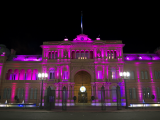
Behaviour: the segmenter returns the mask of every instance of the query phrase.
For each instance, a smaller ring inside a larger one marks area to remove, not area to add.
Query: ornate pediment
[[[81,34],[76,36],[78,37],[72,40],[75,41],[80,42],[91,41],[90,37],[89,39],[88,36],[89,35]]]

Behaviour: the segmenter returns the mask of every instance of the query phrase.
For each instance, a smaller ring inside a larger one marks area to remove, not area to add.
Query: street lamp
[[[43,90],[43,80],[47,80],[45,79],[49,76],[48,75],[47,73],[39,73],[38,76],[39,80],[42,80],[41,95],[41,100],[40,109],[42,109],[42,102]]]
[[[126,104],[126,110],[128,108],[128,104],[127,95],[126,82],[127,78],[128,80],[130,76],[130,73],[128,72],[120,72],[120,75],[123,80],[124,78],[125,84],[125,92]]]

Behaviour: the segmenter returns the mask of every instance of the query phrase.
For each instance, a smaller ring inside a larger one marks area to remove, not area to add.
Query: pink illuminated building
[[[115,88],[120,85],[121,100],[124,106],[126,101],[125,96],[125,87],[124,80],[119,76],[120,72],[129,71],[131,76],[126,81],[128,105],[129,107],[131,103],[142,103],[144,99],[145,102],[156,103],[160,102],[160,53],[158,49],[156,53],[151,54],[145,53],[137,54],[123,53],[123,49],[124,45],[121,40],[101,40],[100,38],[96,38],[96,40],[91,40],[88,36],[84,34],[79,34],[75,39],[71,40],[65,38],[64,41],[47,41],[42,43],[44,44],[40,46],[43,50],[42,55],[16,55],[14,50],[9,51],[4,45],[0,44],[0,97],[1,95],[0,103],[4,103],[6,99],[11,103],[15,103],[14,97],[17,95],[21,103],[24,99],[26,103],[35,103],[38,105],[40,102],[40,98],[41,82],[38,78],[38,73],[48,73],[48,78],[44,81],[43,88],[43,97],[46,93],[46,89],[50,86],[52,90],[55,90],[55,99],[56,103],[62,103],[62,96],[61,89],[65,86],[68,92],[67,95],[67,103],[74,103],[73,98],[75,95],[77,99],[76,99],[75,103],[81,103],[81,93],[80,89],[83,85],[86,89],[84,97],[86,98],[86,103],[93,105],[95,105],[91,103],[100,103],[101,99],[101,87],[104,86],[105,92],[105,99],[106,105],[111,106],[116,104],[117,100]],[[95,96],[95,100],[91,101],[91,96]],[[152,99],[152,95],[156,96]]]

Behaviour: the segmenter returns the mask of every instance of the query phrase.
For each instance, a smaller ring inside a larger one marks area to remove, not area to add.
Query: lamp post
[[[125,107],[127,110],[128,106],[127,93],[126,84],[126,80],[129,79],[130,75],[130,73],[128,72],[120,72],[120,75],[123,80],[124,78],[125,86],[125,93],[126,103],[126,107]]]
[[[39,73],[38,76],[39,80],[42,80],[41,95],[41,100],[40,109],[42,109],[42,102],[43,90],[43,80],[47,80],[45,79],[49,76],[48,75],[47,73]]]

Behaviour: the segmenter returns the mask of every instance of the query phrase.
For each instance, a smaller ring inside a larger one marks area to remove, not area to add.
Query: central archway
[[[76,98],[77,98],[75,102],[78,103],[91,103],[91,76],[88,72],[84,71],[80,71],[76,73],[74,77],[75,86],[74,87],[74,96],[76,96]],[[83,85],[86,89],[86,91],[84,92],[80,91],[80,87],[82,87]]]

